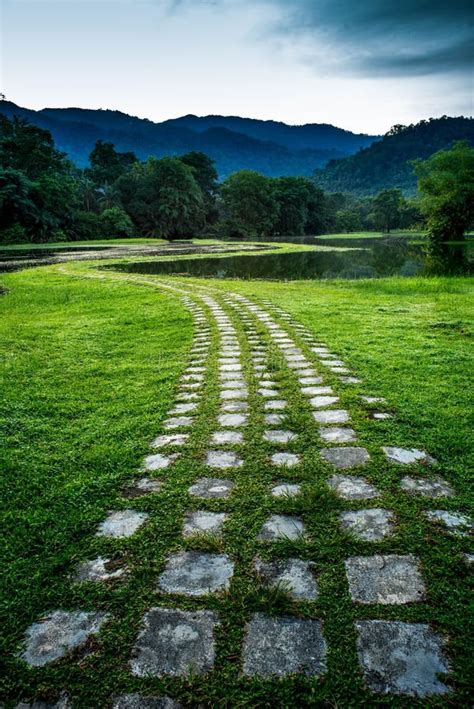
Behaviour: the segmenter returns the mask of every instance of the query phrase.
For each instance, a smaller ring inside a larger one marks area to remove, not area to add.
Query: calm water
[[[325,245],[351,247],[347,251],[311,251],[296,253],[236,256],[221,258],[200,258],[175,261],[145,261],[107,267],[137,273],[196,276],[200,277],[291,280],[297,279],[360,278],[373,278],[392,275],[410,276],[422,273],[425,269],[425,264],[422,245],[410,244],[406,238],[391,238],[385,239],[342,239],[312,242]],[[461,261],[467,261],[467,249],[460,250]],[[463,264],[461,271],[467,270],[467,264]]]

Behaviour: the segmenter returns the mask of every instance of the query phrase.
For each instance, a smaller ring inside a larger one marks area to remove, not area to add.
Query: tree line
[[[423,200],[406,199],[399,189],[387,189],[372,197],[359,198],[341,193],[326,193],[308,178],[295,176],[271,178],[250,170],[237,171],[220,184],[213,161],[204,153],[194,151],[178,157],[149,158],[140,162],[132,152],[118,152],[111,142],[98,141],[90,154],[88,168],[80,169],[57,150],[49,132],[19,119],[0,116],[0,241],[4,243],[62,241],[141,237],[152,237],[170,240],[205,235],[227,238],[267,238],[279,236],[298,236],[373,230],[388,232],[394,228],[411,229],[427,224],[434,239],[461,237],[473,217],[463,193],[472,182],[473,150],[461,142],[450,151],[442,151],[416,166],[420,186],[425,196]],[[446,170],[458,174],[457,182],[450,177],[446,183]],[[441,225],[450,220],[451,232]],[[436,170],[442,175],[435,179],[433,175]],[[449,194],[449,206],[443,196]]]

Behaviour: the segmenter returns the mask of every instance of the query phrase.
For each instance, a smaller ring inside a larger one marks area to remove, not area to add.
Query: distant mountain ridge
[[[371,144],[381,137],[354,133],[326,124],[311,124],[292,126],[274,121],[267,121],[229,116],[210,116],[200,117],[189,115],[156,123],[117,111],[73,108],[47,108],[37,111],[21,107],[11,102],[1,101],[0,112],[10,117],[16,115],[51,132],[58,148],[67,153],[74,162],[82,167],[87,166],[89,153],[98,139],[112,141],[120,151],[133,151],[142,160],[153,154],[158,157],[198,150],[205,152],[214,159],[221,179],[241,168],[253,169],[269,176],[292,175],[312,175],[315,168],[324,166],[331,159],[347,156]]]

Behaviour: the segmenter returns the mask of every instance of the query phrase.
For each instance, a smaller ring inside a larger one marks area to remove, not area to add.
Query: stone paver
[[[271,463],[277,466],[284,467],[294,467],[300,463],[300,455],[296,454],[284,452],[279,452],[274,454],[270,456]]]
[[[435,498],[452,496],[454,494],[452,488],[446,481],[439,477],[433,479],[415,478],[407,476],[402,479],[400,485],[403,491],[413,494],[418,494],[424,497],[431,498]]]
[[[220,513],[205,511],[194,511],[186,514],[183,527],[183,536],[187,537],[203,533],[219,535],[222,531],[222,527],[228,515],[224,513]]]
[[[339,517],[342,528],[348,530],[357,538],[366,541],[380,541],[393,533],[394,527],[394,515],[391,511],[378,508],[371,508],[362,510],[341,512]]]
[[[273,588],[277,587],[295,600],[315,600],[318,595],[318,589],[314,574],[316,566],[313,562],[301,560],[296,558],[282,559],[268,561],[257,558],[254,563],[254,569],[258,575],[262,577],[263,582],[267,585]]]
[[[339,427],[323,427],[319,429],[319,434],[322,439],[328,442],[337,443],[342,443],[353,442],[357,440],[357,437],[355,432],[352,428],[348,427],[343,428]]]
[[[194,421],[194,418],[189,416],[181,416],[177,417],[171,417],[163,422],[163,426],[166,430],[170,430],[178,428],[186,428],[191,427]]]
[[[283,540],[281,539],[294,540],[302,538],[305,532],[303,523],[300,517],[289,515],[281,515],[277,514],[271,516],[263,525],[258,536],[259,540],[264,541]]]
[[[347,447],[343,448],[325,448],[321,449],[320,454],[325,461],[340,469],[345,469],[365,464],[370,458],[368,453],[365,448],[357,447]]]
[[[185,433],[180,433],[178,434],[169,434],[161,435],[154,439],[150,446],[153,448],[157,448],[169,446],[183,446],[188,442],[189,438],[189,434]]]
[[[248,395],[248,390],[239,388],[240,389],[225,389],[220,392],[220,399],[223,400],[246,399]]]
[[[162,490],[163,484],[161,480],[145,477],[137,480],[126,488],[123,493],[123,497],[132,498],[159,492]]]
[[[227,445],[241,444],[243,441],[243,434],[238,431],[229,431],[226,430],[222,431],[218,431],[213,434],[211,439],[211,443],[218,445]]]
[[[245,675],[268,677],[274,675],[281,677],[298,672],[310,676],[323,674],[326,670],[326,643],[322,633],[322,622],[318,620],[308,620],[291,617],[269,617],[262,613],[256,613],[247,625],[243,654],[243,671]]]
[[[98,557],[92,560],[83,562],[77,566],[73,575],[73,582],[78,583],[87,581],[94,582],[104,582],[117,579],[123,576],[127,573],[127,567],[122,563],[106,558]]]
[[[247,424],[248,418],[247,414],[233,413],[225,413],[227,414],[222,414],[217,417],[218,422],[221,426],[226,427],[226,426],[233,427],[238,427]]]
[[[110,512],[108,516],[99,526],[95,536],[115,538],[124,538],[132,536],[148,519],[148,514],[129,509]]]
[[[342,409],[337,410],[319,411],[313,412],[313,417],[317,423],[328,424],[344,423],[349,422],[350,418],[348,411]]]
[[[392,414],[384,412],[372,412],[371,417],[375,420],[384,420],[392,418],[393,416]]]
[[[333,394],[333,389],[329,386],[305,386],[300,389],[303,395],[310,397],[315,397],[321,395],[328,395]]]
[[[235,400],[231,400],[233,401],[228,401],[222,402],[220,407],[220,411],[224,413],[244,413],[248,411],[248,403],[245,401]]]
[[[324,408],[330,406],[339,402],[339,397],[335,396],[317,396],[310,399],[310,403],[313,408]]]
[[[271,413],[264,416],[264,420],[265,424],[270,425],[280,425],[285,420],[285,416],[281,414],[273,413]]]
[[[280,483],[271,488],[271,495],[274,497],[295,497],[301,493],[301,486],[298,484],[284,483]]]
[[[342,383],[349,384],[357,384],[361,383],[362,379],[352,376],[342,376],[338,378]]]
[[[175,453],[166,455],[159,453],[147,456],[144,460],[143,467],[144,471],[145,470],[153,471],[163,469],[167,467],[177,460],[179,453]]]
[[[276,399],[274,400],[270,400],[265,402],[264,407],[266,411],[273,411],[284,410],[287,406],[287,400]]]
[[[100,612],[88,612],[79,610],[73,611],[56,610],[49,615],[34,623],[28,628],[25,634],[24,650],[19,655],[29,666],[36,667],[44,666],[63,657],[72,650],[82,647],[90,636],[98,633],[105,621],[109,618],[108,614]]]
[[[297,438],[296,434],[290,431],[282,430],[269,430],[264,432],[263,439],[267,442],[273,443],[284,444],[289,443]]]
[[[166,696],[144,696],[137,693],[133,693],[120,696],[115,699],[112,709],[183,709],[183,705]]]
[[[367,684],[371,690],[385,694],[389,693],[422,697],[449,693],[449,688],[439,679],[438,674],[447,673],[450,668],[443,651],[444,642],[427,624],[377,620],[356,621],[355,627],[358,633],[357,648],[360,664]]]
[[[219,450],[217,451],[208,451],[206,458],[206,465],[215,469],[225,469],[235,467],[241,467],[243,464],[243,460],[235,453],[231,451],[223,451]]]
[[[319,376],[300,376],[298,379],[300,384],[306,386],[311,386],[319,384],[323,382],[323,378]]]
[[[367,403],[371,404],[374,403],[385,403],[385,399],[382,397],[361,395],[360,398]]]
[[[447,530],[455,534],[463,536],[468,536],[471,531],[472,533],[472,520],[467,516],[460,513],[443,510],[432,510],[424,513],[428,519],[433,522],[437,522],[443,524]]]
[[[279,393],[277,389],[272,388],[268,388],[262,387],[257,390],[257,393],[261,396],[265,398],[272,398],[277,397]]]
[[[194,403],[184,403],[176,404],[173,409],[168,412],[172,415],[179,415],[184,414],[195,411],[198,407],[198,403]]]
[[[402,604],[419,601],[424,598],[425,590],[417,559],[411,555],[375,555],[367,557],[354,557],[347,559],[345,563],[350,595],[354,601],[365,604]]]
[[[137,639],[130,664],[133,675],[143,677],[147,676],[162,677],[167,675],[176,676],[186,676],[206,673],[213,668],[215,653],[214,633],[219,624],[217,614],[208,610],[184,611],[176,608],[153,608],[147,612],[142,621],[143,627]]]
[[[234,569],[234,564],[226,554],[214,554],[191,551],[178,553],[169,557],[164,570],[159,578],[158,587],[161,591],[190,596],[202,596],[209,593],[228,590]]]
[[[235,484],[230,480],[218,478],[200,478],[196,483],[189,487],[188,491],[191,496],[198,497],[205,499],[221,498],[225,498],[229,497]]]
[[[334,490],[342,499],[351,500],[359,500],[372,499],[380,496],[378,489],[363,478],[351,476],[339,475],[333,475],[327,482],[330,488]]]
[[[406,449],[398,447],[382,447],[383,452],[385,453],[388,459],[392,462],[400,464],[408,465],[416,463],[424,463],[435,464],[436,460],[430,456],[424,451],[416,449]]]

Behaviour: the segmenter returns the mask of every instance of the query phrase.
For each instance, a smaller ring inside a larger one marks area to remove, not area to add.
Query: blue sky
[[[117,109],[156,121],[189,113],[201,115],[214,113],[278,119],[289,123],[326,122],[360,132],[384,132],[396,123],[410,123],[430,116],[472,114],[472,3],[461,0],[399,0],[395,3],[382,0],[179,0],[2,0],[1,89],[10,100],[29,107],[70,106]]]

